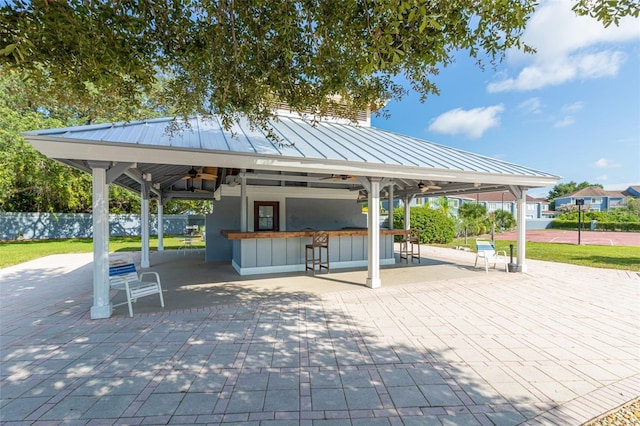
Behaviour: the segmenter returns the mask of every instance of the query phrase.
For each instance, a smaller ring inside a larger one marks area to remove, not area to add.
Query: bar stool
[[[410,231],[410,235],[409,242],[411,245],[410,256],[413,263],[413,259],[418,259],[418,262],[421,263],[420,248],[420,238],[421,230],[417,228],[412,228]]]
[[[417,259],[420,264],[420,236],[421,230],[417,228],[413,228],[408,230],[402,235],[402,239],[400,243],[400,260],[405,260],[408,264],[410,258],[413,263],[413,259]]]
[[[317,264],[319,273],[324,267],[328,274],[330,270],[329,263],[329,236],[327,232],[323,231],[319,231],[313,233],[312,240],[312,244],[305,244],[305,270],[312,270],[313,276],[315,274]],[[323,258],[323,249],[325,254],[324,261]],[[318,256],[316,258],[316,252]]]
[[[406,260],[408,264],[410,241],[411,231],[408,229],[404,231],[404,232],[401,236],[399,252],[400,261],[405,260]]]

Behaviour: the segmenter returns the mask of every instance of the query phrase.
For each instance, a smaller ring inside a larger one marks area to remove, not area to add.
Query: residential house
[[[499,210],[505,210],[516,216],[516,198],[510,191],[492,191],[490,192],[484,192],[474,193],[456,196],[446,196],[450,206],[452,214],[456,215],[460,206],[465,203],[473,202],[483,205],[489,213]],[[527,195],[526,200],[526,219],[539,219],[552,217],[553,213],[549,209],[549,203],[546,199],[536,198]],[[438,208],[438,197],[420,197],[413,200],[412,205],[417,206],[427,204],[432,208]]]
[[[595,186],[587,187],[562,196],[555,199],[555,209],[559,210],[560,206],[565,205],[575,205],[577,200],[584,200],[583,210],[592,211],[608,211],[625,206],[630,198],[640,199],[640,185],[629,186],[625,191],[608,190]]]

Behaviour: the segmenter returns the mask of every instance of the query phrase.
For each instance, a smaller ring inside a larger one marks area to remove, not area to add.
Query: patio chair
[[[194,244],[194,240],[201,238],[193,235],[184,235],[182,238],[182,242],[177,251],[176,250],[177,255],[182,249],[184,255],[186,256],[187,250],[192,250],[198,253],[200,252],[200,249],[196,246]]]
[[[148,271],[138,274],[135,265],[130,257],[120,255],[110,259],[109,270],[109,275],[110,287],[116,290],[125,291],[127,300],[121,303],[112,305],[115,307],[126,304],[128,305],[129,317],[133,317],[133,311],[132,304],[139,298],[155,294],[159,294],[161,306],[164,308],[164,303],[160,278],[157,272]],[[142,280],[146,276],[151,276],[152,280]]]
[[[329,257],[329,234],[323,231],[319,231],[313,233],[312,240],[312,244],[305,244],[305,272],[310,269],[315,276],[316,266],[318,266],[319,273],[324,268],[326,269],[328,274],[330,272]],[[325,256],[323,261],[323,249]]]
[[[496,268],[496,264],[500,263],[504,264],[505,272],[508,272],[508,264],[507,255],[505,250],[500,250],[496,251],[494,245],[491,241],[481,240],[476,240],[476,247],[477,253],[474,267],[477,267],[478,261],[480,259],[484,260],[485,270],[488,274],[489,263],[493,263],[493,267]]]

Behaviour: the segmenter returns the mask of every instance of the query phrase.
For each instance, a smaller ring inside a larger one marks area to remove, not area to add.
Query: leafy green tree
[[[141,199],[140,194],[137,194],[116,185],[109,185],[109,212],[115,214],[139,213],[141,210]],[[150,205],[150,211],[153,213],[157,211],[157,204],[153,201]]]
[[[204,215],[212,212],[213,206],[213,202],[210,200],[171,200],[165,204],[164,210],[165,214],[178,214],[187,213]]]
[[[480,235],[486,233],[489,225],[486,207],[483,205],[475,203],[464,203],[459,207],[458,214],[467,230],[467,235]]]
[[[45,157],[33,149],[18,133],[35,128],[58,127],[62,124],[59,120],[47,118],[35,112],[20,113],[2,104],[0,99],[0,210],[23,212],[27,211],[42,212],[86,212],[90,210],[91,202],[91,185],[89,176]]]
[[[579,15],[589,16],[602,22],[606,28],[612,24],[618,25],[620,19],[625,16],[632,16],[637,18],[640,13],[640,8],[637,0],[618,0],[614,2],[604,0],[578,0],[572,9]]]
[[[357,111],[369,108],[376,109],[389,99],[401,99],[408,91],[393,78],[402,74],[423,100],[439,91],[431,78],[463,51],[483,65],[486,57],[491,64],[501,60],[509,48],[533,51],[520,40],[526,24],[538,4],[537,0],[476,0],[446,1],[408,0],[349,0],[341,2],[290,0],[166,0],[133,2],[120,0],[12,0],[0,9],[0,63],[20,71],[43,96],[54,98],[62,105],[72,102],[78,112],[100,100],[103,118],[110,115],[136,116],[138,102],[152,91],[160,77],[168,79],[160,102],[180,115],[213,112],[222,114],[227,125],[244,113],[256,124],[266,125],[273,105],[282,100],[297,111],[323,112],[343,104],[342,115],[354,119]],[[605,25],[617,24],[623,16],[638,16],[640,8],[636,0],[574,0],[574,11],[594,17]]]
[[[103,104],[97,101],[88,109],[79,110],[73,102],[64,105],[43,96],[30,84],[19,79],[18,74],[0,66],[0,211],[31,212],[86,213],[92,210],[92,188],[90,175],[47,158],[32,148],[19,133],[24,131],[42,128],[54,128],[123,118],[119,116],[102,115]],[[115,213],[138,213],[140,209],[140,195],[110,184],[110,212]],[[211,201],[170,201],[167,205],[167,213],[180,213],[187,211],[202,213],[211,209]],[[141,117],[153,117],[162,113],[151,101],[140,101],[137,114]],[[150,203],[151,210],[156,211],[156,203]]]
[[[640,199],[638,199],[630,198],[626,203],[625,209],[632,215],[634,215],[638,217],[640,217]]]

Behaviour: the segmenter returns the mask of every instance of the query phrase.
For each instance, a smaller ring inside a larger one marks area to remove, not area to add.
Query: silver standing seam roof
[[[429,195],[501,190],[511,185],[527,188],[550,186],[560,180],[559,176],[511,163],[376,128],[326,121],[322,121],[312,124],[301,118],[282,116],[269,123],[276,139],[267,137],[266,132],[244,120],[225,131],[218,116],[206,117],[196,116],[185,122],[178,120],[179,130],[172,132],[168,130],[174,119],[167,118],[121,123],[103,124],[24,132],[24,137],[38,150],[47,156],[90,173],[89,161],[127,162],[134,163],[140,174],[149,172],[162,191],[173,189],[180,176],[192,167],[215,167],[227,170],[245,169],[257,174],[276,173],[290,175],[288,181],[294,181],[296,176],[315,176],[319,180],[313,186],[325,184],[330,188],[342,184],[352,187],[359,182],[334,182],[329,179],[333,176],[362,176],[390,178],[395,182],[399,196],[409,191],[422,181],[428,181],[442,188],[429,191]],[[134,190],[139,190],[139,184],[130,174],[117,179],[116,183]]]

